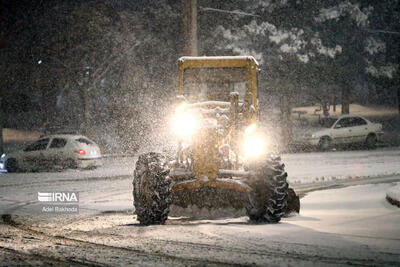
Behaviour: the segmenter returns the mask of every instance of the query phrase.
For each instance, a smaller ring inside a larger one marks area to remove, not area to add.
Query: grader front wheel
[[[284,170],[283,164],[280,164],[278,159],[267,160],[262,166],[257,168],[258,173],[256,182],[251,185],[253,190],[248,197],[248,203],[246,207],[247,214],[250,220],[257,222],[278,223],[285,213],[286,212],[288,193],[288,185],[286,181],[287,174]]]
[[[136,212],[138,221],[143,225],[160,224],[164,224],[168,217],[170,202],[171,204],[171,199],[170,180],[168,176],[169,170],[166,165],[165,157],[160,154],[151,152],[139,156],[134,173],[133,188],[134,205]]]

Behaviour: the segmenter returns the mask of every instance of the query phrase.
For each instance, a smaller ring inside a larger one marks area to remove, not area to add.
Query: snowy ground
[[[117,157],[115,158],[104,158],[104,166],[95,170],[69,170],[64,172],[34,173],[20,173],[0,174],[0,213],[27,213],[32,212],[32,206],[37,204],[37,192],[78,191],[80,199],[80,213],[91,213],[120,210],[132,210],[132,176],[135,161],[135,157]],[[315,188],[338,185],[353,182],[357,184],[361,180],[367,181],[374,180],[374,183],[400,180],[400,148],[382,148],[375,150],[345,151],[286,154],[282,155],[282,160],[285,164],[289,182],[296,190],[307,190]]]
[[[324,152],[304,153],[286,154],[282,155],[282,160],[285,164],[289,182],[294,183],[312,183],[336,180],[345,179],[367,178],[370,177],[396,175],[400,174],[400,148],[381,148],[383,149],[371,150],[343,151],[331,152],[326,153]]]
[[[117,158],[104,158],[104,166],[94,170],[69,170],[62,172],[19,173],[6,173],[0,174],[0,214],[11,213],[28,214],[37,213],[38,199],[38,192],[57,192],[72,191],[79,192],[79,205],[81,213],[94,213],[111,210],[122,210],[131,209],[132,205],[132,188],[131,183],[135,158],[131,157],[119,157]]]
[[[170,217],[165,226],[140,227],[132,212],[132,175],[135,157],[107,158],[103,167],[89,171],[69,170],[65,172],[0,174],[0,214],[12,214],[2,216],[0,224],[0,265],[50,264],[59,265],[163,265],[294,265],[298,266],[321,265],[400,265],[400,241],[399,234],[400,209],[385,200],[387,190],[400,183],[400,148],[369,151],[346,151],[319,153],[302,153],[282,155],[292,185],[299,192],[307,193],[301,200],[301,214],[283,219],[281,223],[272,225],[252,224],[241,213],[221,219],[201,219],[182,217]],[[33,212],[33,207],[38,204],[36,192],[50,192],[55,191],[79,191],[80,215],[46,215]],[[322,188],[326,190],[313,191]]]
[[[378,107],[369,107],[356,104],[350,104],[350,110],[352,115],[358,115],[368,117],[375,117],[394,116],[398,115],[398,111],[394,108]],[[300,111],[307,112],[301,117],[312,118],[317,118],[316,114],[320,114],[322,116],[319,104],[314,106],[300,107],[293,108],[294,111]],[[330,116],[340,116],[342,111],[341,104],[336,105],[336,112],[333,111],[333,106],[331,105],[329,112]],[[320,110],[317,113],[316,110]]]
[[[385,191],[394,184],[387,183],[355,186],[344,188],[318,191],[310,193],[302,199],[302,214],[283,219],[280,224],[250,224],[246,217],[211,220],[188,220],[184,218],[170,218],[164,226],[140,227],[132,214],[122,213],[109,213],[92,216],[59,217],[23,216],[3,217],[4,224],[0,224],[0,265],[29,263],[67,265],[67,264],[116,265],[124,266],[129,265],[159,266],[184,265],[257,265],[292,266],[329,265],[398,266],[400,261],[400,243],[399,232],[400,210],[385,201]]]

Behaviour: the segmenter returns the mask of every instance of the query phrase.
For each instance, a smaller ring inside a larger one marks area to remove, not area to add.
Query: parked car
[[[374,123],[360,116],[350,115],[345,115],[338,117],[329,117],[321,119],[319,125],[318,129],[313,128],[301,138],[298,142],[309,145],[316,146],[321,150],[326,150],[330,148],[334,145],[351,144],[364,144],[367,148],[371,149],[375,148],[377,143],[380,142],[383,134],[382,128],[382,124],[378,123]]]
[[[8,172],[14,172],[18,170],[33,171],[64,168],[84,168],[97,167],[102,165],[102,157],[100,148],[96,143],[86,137],[81,135],[63,134],[55,134],[41,137],[39,140],[26,146],[24,149],[13,152],[6,155],[2,155],[0,162]]]

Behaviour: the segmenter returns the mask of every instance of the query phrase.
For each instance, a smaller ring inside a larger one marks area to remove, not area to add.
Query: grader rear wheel
[[[284,165],[279,163],[279,158],[272,158],[262,163],[257,169],[257,181],[251,185],[253,192],[248,195],[248,203],[246,207],[247,214],[251,221],[273,223],[278,223],[285,213],[287,204],[288,190],[288,185],[286,181],[287,174],[284,170]]]
[[[160,224],[164,224],[168,217],[170,202],[171,204],[171,199],[170,180],[168,176],[169,170],[166,165],[165,157],[160,154],[151,152],[139,156],[134,173],[133,188],[134,205],[136,212],[138,221],[143,225]]]

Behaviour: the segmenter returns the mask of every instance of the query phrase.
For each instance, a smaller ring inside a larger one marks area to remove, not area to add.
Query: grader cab
[[[251,221],[277,223],[287,211],[288,192],[292,201],[298,202],[298,198],[288,186],[286,179],[287,175],[279,157],[273,154],[267,137],[258,129],[257,70],[258,62],[252,56],[234,56],[232,57],[181,57],[178,62],[177,103],[172,128],[177,137],[177,151],[174,161],[167,162],[166,157],[162,154],[151,152],[139,156],[134,173],[133,188],[134,204],[138,220],[144,225],[155,224],[163,224],[167,219],[170,205],[174,204],[183,207],[194,205],[203,208],[233,207],[239,209],[245,208]]]

